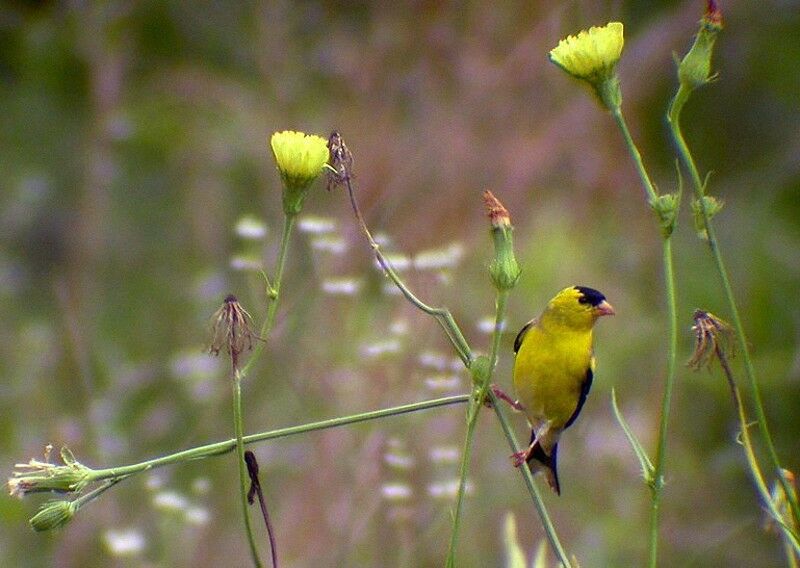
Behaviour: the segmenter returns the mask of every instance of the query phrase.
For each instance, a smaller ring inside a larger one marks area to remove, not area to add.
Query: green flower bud
[[[30,524],[35,531],[40,532],[58,528],[69,522],[75,514],[76,508],[73,502],[63,500],[47,501],[29,521]]]
[[[491,371],[491,363],[489,358],[484,355],[480,355],[470,364],[470,372],[472,379],[474,385],[480,387],[487,381]]]
[[[284,187],[283,196],[283,208],[286,215],[297,215],[301,210],[309,188],[312,183],[322,172],[324,166],[328,160],[329,154],[326,140],[316,135],[307,135],[301,132],[289,131],[275,132],[270,139],[270,143]]]
[[[485,191],[483,197],[492,226],[492,238],[494,243],[495,255],[489,266],[490,276],[497,290],[508,290],[513,288],[519,278],[521,271],[514,254],[513,245],[513,229],[508,212],[502,204],[490,191]]]
[[[698,199],[692,201],[692,206],[695,229],[698,235],[702,239],[708,239],[701,203]],[[724,205],[723,201],[717,199],[712,196],[703,196],[702,199],[705,206],[706,215],[710,221],[716,214],[720,212]]]
[[[617,108],[621,105],[622,97],[618,79],[615,71],[615,67],[620,58],[624,43],[623,24],[619,22],[612,22],[604,26],[590,28],[580,32],[575,36],[569,36],[563,39],[559,43],[549,54],[550,60],[570,75],[589,84],[603,106],[610,110]]]
[[[657,196],[656,199],[650,202],[650,206],[658,218],[661,228],[662,235],[665,239],[670,236],[674,230],[677,220],[677,216],[680,203],[680,196],[677,194],[666,194]]]
[[[712,80],[711,69],[711,61],[713,49],[717,36],[722,27],[722,16],[714,1],[710,0],[708,4],[707,11],[700,23],[701,27],[695,38],[694,44],[678,66],[678,75],[681,86],[691,91],[704,85]]]

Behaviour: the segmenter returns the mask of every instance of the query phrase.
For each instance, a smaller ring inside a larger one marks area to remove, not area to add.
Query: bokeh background
[[[512,212],[523,275],[513,294],[497,381],[509,388],[514,333],[561,287],[575,282],[603,290],[619,314],[600,323],[597,336],[598,374],[581,418],[564,437],[560,454],[563,495],[545,495],[565,547],[585,566],[637,566],[646,559],[648,492],[609,406],[612,386],[628,419],[649,450],[654,447],[665,366],[665,318],[658,231],[618,132],[587,92],[548,62],[545,54],[565,34],[614,19],[625,22],[626,44],[620,68],[626,115],[660,190],[676,187],[675,167],[663,117],[675,84],[672,53],[687,50],[703,10],[702,1],[532,2],[3,2],[0,6],[0,450],[0,471],[66,443],[85,464],[97,467],[130,463],[233,435],[226,363],[205,355],[211,315],[227,293],[235,293],[259,323],[266,309],[259,264],[272,271],[281,222],[280,184],[266,141],[274,130],[341,131],[353,154],[363,211],[412,288],[427,302],[450,307],[475,349],[487,349],[494,296],[486,271],[492,250],[479,194],[490,187]],[[717,229],[742,309],[779,452],[788,468],[798,471],[800,277],[800,4],[796,0],[721,2],[726,22],[714,59],[720,80],[696,93],[685,112],[686,133],[703,171],[713,170],[709,191],[727,202]],[[253,432],[465,391],[469,384],[435,322],[416,312],[387,287],[354,224],[344,194],[316,184],[293,242],[277,328],[245,388],[246,430]],[[283,566],[440,566],[447,547],[453,489],[464,432],[464,408],[451,407],[256,445]],[[249,559],[240,517],[235,460],[229,455],[151,472],[122,483],[86,508],[61,532],[35,535],[26,522],[44,498],[0,498],[0,566],[248,566]],[[718,371],[695,373],[681,367],[676,388],[663,514],[663,566],[775,566],[784,562],[778,539],[763,528],[763,516],[746,472],[727,386]],[[460,566],[502,566],[502,524],[508,511],[516,515],[522,547],[531,554],[544,535],[495,419],[487,411],[479,426],[462,529]],[[691,354],[690,314],[698,306],[727,317],[716,274],[684,206],[675,246],[682,361]],[[516,415],[520,439],[527,436],[524,419]]]

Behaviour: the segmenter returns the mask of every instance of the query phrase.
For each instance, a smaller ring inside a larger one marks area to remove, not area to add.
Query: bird
[[[559,495],[561,491],[557,470],[557,453],[559,439],[564,430],[574,423],[581,411],[591,388],[595,366],[593,350],[593,328],[599,317],[616,314],[614,309],[601,292],[587,286],[570,286],[557,293],[538,317],[525,324],[514,341],[514,353],[513,383],[518,398],[515,402],[506,396],[500,396],[526,415],[532,431],[530,445],[525,449],[510,456],[516,468],[526,462],[533,473],[543,472],[550,487]]]

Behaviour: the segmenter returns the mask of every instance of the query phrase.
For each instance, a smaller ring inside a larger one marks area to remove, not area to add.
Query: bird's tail
[[[532,473],[543,472],[550,487],[560,496],[560,486],[557,471],[557,443],[553,445],[550,455],[547,455],[540,444],[536,443],[527,461]],[[535,440],[535,432],[532,432],[531,445]]]

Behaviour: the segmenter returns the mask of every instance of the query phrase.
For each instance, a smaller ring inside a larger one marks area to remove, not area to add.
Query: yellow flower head
[[[572,76],[594,84],[611,78],[616,64],[620,58],[624,43],[623,32],[623,24],[619,22],[613,22],[601,27],[592,27],[588,30],[582,30],[575,36],[569,36],[561,41],[549,54],[550,60]]]
[[[307,191],[312,182],[320,175],[329,155],[326,140],[316,135],[307,135],[301,132],[289,131],[282,131],[273,134],[270,141],[271,146],[284,186],[284,209],[287,214],[295,214],[300,211]]]

